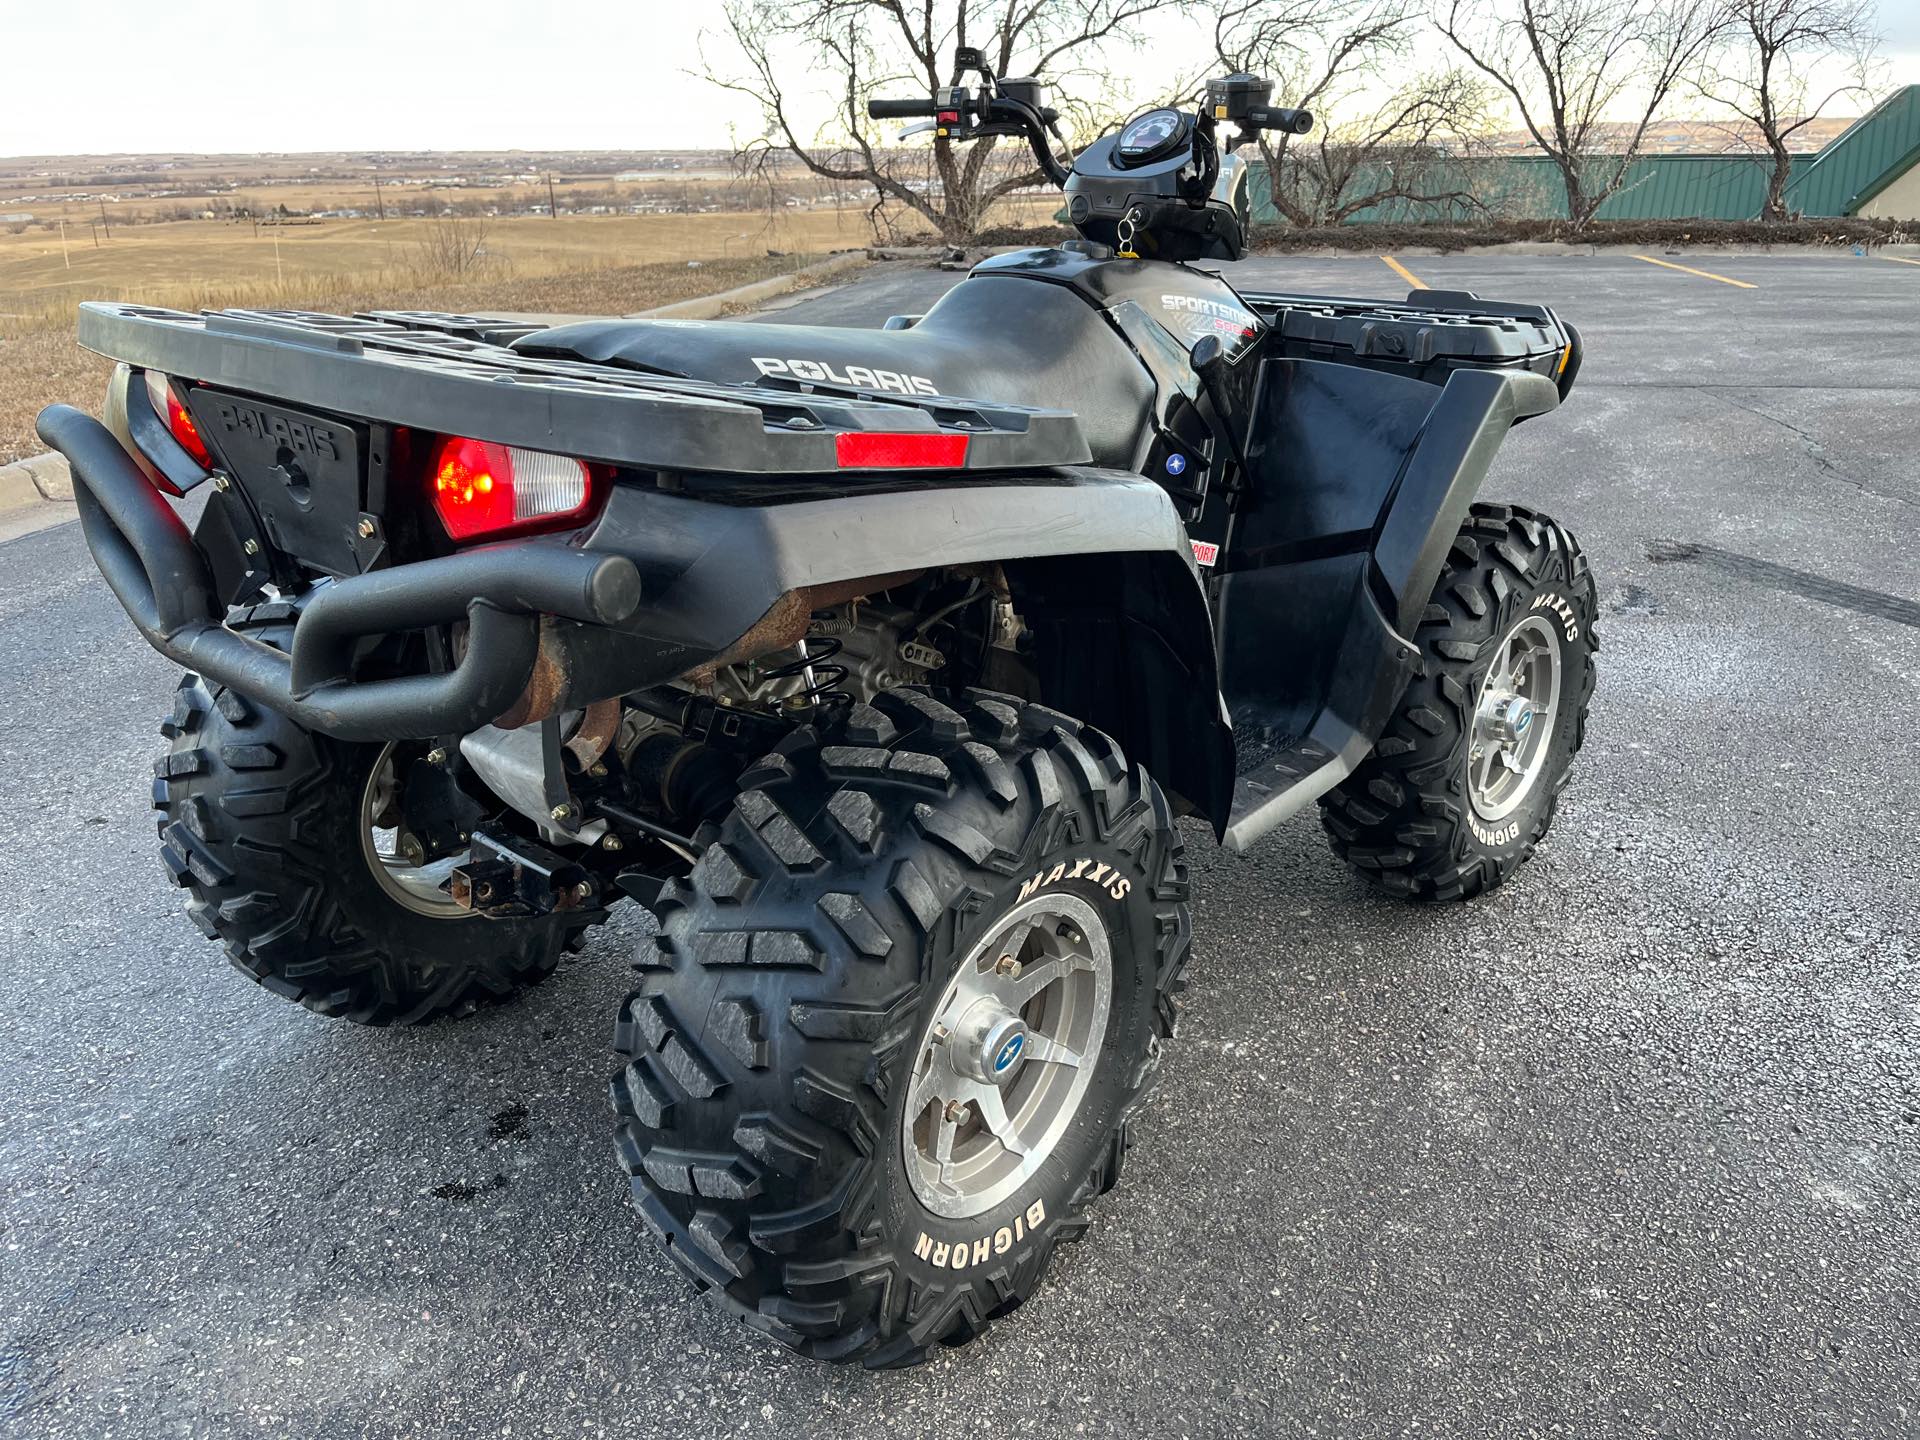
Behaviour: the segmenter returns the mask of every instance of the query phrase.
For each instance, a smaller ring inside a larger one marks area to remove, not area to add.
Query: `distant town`
[[[194,220],[287,224],[345,219],[418,218],[450,213],[488,216],[701,214],[754,209],[859,206],[872,198],[859,186],[822,181],[792,161],[748,183],[723,151],[573,152],[385,152],[266,155],[137,154],[89,156],[0,158],[0,225],[14,228],[78,223],[131,225]]]

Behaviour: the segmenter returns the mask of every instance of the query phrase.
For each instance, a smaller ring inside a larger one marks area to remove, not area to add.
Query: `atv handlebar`
[[[1293,134],[1306,134],[1313,128],[1314,118],[1311,112],[1303,109],[1261,106],[1250,108],[1244,121],[1248,126],[1261,129],[1276,130]]]
[[[938,115],[940,106],[934,100],[870,100],[867,107],[869,117],[875,119],[913,118],[933,118]]]
[[[997,79],[977,49],[962,47],[955,52],[954,83],[930,98],[909,100],[869,99],[866,109],[871,119],[934,119],[941,139],[964,140],[1005,135],[1026,138],[1042,171],[1054,184],[1064,186],[1072,173],[1072,152],[1059,128],[1059,111],[1044,105],[1042,84],[1036,79]],[[1216,120],[1238,125],[1239,135],[1226,148],[1251,140],[1258,129],[1305,135],[1313,128],[1314,116],[1307,110],[1257,104],[1271,93],[1272,83],[1247,74],[1209,82],[1207,104],[1201,108],[1195,130],[1195,162],[1206,171],[1202,192],[1211,186],[1217,155],[1212,137]],[[968,73],[977,73],[983,83],[977,91],[961,87],[958,81]],[[1054,140],[1067,150],[1064,161],[1054,150]]]

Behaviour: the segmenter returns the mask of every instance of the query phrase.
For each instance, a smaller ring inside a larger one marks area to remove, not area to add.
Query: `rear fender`
[[[1184,530],[1164,489],[1135,473],[1069,466],[1031,474],[777,500],[797,487],[755,487],[748,505],[636,487],[617,489],[585,548],[630,558],[641,573],[645,599],[632,618],[615,629],[551,622],[543,638],[542,711],[568,709],[797,643],[813,610],[894,585],[927,569],[1000,563],[1033,641],[1031,660],[1046,704],[1105,729],[1185,803],[1222,825],[1231,789],[1232,745],[1221,708],[1207,605]]]

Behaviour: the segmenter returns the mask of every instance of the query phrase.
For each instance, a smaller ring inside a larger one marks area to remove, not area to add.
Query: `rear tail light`
[[[445,437],[434,450],[428,475],[432,503],[450,537],[457,541],[527,529],[542,528],[585,515],[593,508],[603,471],[573,458],[462,437]]]
[[[172,437],[191,458],[204,469],[212,470],[213,458],[193,418],[180,399],[167,376],[148,369],[145,374],[149,398],[156,415],[163,419]]]
[[[842,432],[836,435],[836,463],[841,469],[962,468],[965,464],[970,438],[965,434],[927,433]]]

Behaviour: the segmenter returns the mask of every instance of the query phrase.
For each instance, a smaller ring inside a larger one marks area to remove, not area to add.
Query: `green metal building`
[[[1810,217],[1870,216],[1920,220],[1920,86],[1908,86],[1891,95],[1816,154],[1794,156],[1786,199],[1791,211]],[[1630,166],[1625,183],[1598,210],[1600,220],[1704,219],[1750,220],[1758,217],[1765,199],[1771,157],[1716,154],[1676,154],[1645,156]],[[1558,169],[1543,155],[1491,159],[1439,161],[1427,188],[1467,191],[1494,212],[1520,218],[1565,219],[1565,195]],[[1477,212],[1467,204],[1392,201],[1355,214],[1350,222],[1465,220]],[[1269,200],[1269,177],[1263,164],[1251,166],[1251,190],[1256,219],[1279,219]]]

